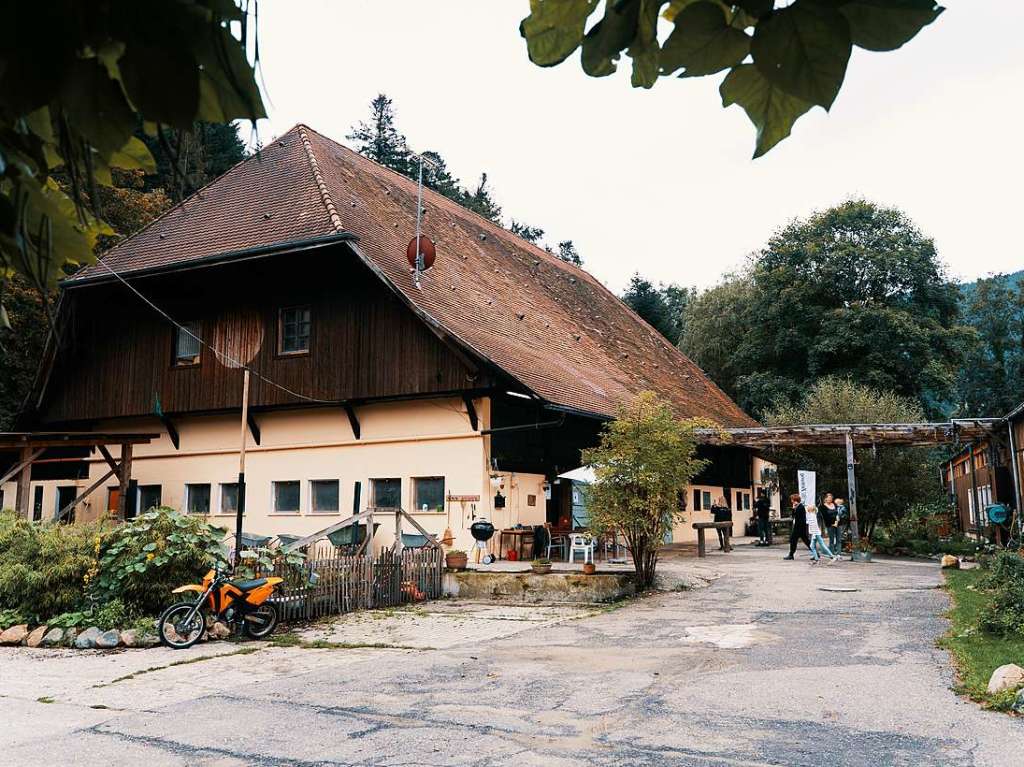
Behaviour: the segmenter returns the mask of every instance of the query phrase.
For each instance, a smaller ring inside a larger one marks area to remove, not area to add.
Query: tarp
[[[589,484],[596,482],[596,475],[593,469],[588,466],[584,466],[559,475],[560,478],[583,482]]]

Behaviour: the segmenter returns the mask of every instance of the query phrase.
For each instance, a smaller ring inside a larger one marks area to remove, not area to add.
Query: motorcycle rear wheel
[[[197,611],[188,624],[184,625],[185,620],[194,607],[194,603],[182,602],[168,607],[160,616],[157,628],[159,638],[162,644],[173,649],[185,649],[195,644],[202,636],[206,629],[204,616],[201,610]]]
[[[253,639],[264,639],[272,633],[278,621],[278,614],[276,608],[268,603],[264,603],[243,617],[243,627],[246,634]]]

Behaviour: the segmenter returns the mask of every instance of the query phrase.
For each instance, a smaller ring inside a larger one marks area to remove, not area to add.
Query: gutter
[[[218,265],[226,263],[266,257],[314,249],[342,242],[353,242],[359,239],[358,235],[347,231],[332,234],[224,252],[180,262],[159,265],[147,268],[117,272],[125,279],[140,277],[145,277]],[[70,289],[104,283],[115,282],[117,278],[108,272],[104,271],[95,276],[77,278],[73,276],[58,282],[59,288]]]

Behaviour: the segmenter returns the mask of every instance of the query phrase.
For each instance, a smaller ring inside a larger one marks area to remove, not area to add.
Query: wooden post
[[[117,516],[118,521],[125,521],[126,515],[132,466],[133,450],[133,444],[126,443],[121,445],[121,456],[118,473],[119,485],[119,492]]]
[[[22,448],[20,457],[23,465],[18,475],[16,498],[16,509],[18,514],[26,520],[31,520],[31,514],[30,503],[32,451],[30,447],[27,446]]]
[[[403,550],[402,531],[402,518],[403,514],[401,509],[396,509],[395,514],[395,545],[394,550],[400,558]]]
[[[1020,473],[1020,465],[1017,453],[1018,449],[1014,431],[1014,424],[1012,420],[1007,419],[1011,468],[1014,490],[1014,505],[1019,515],[1024,509],[1024,504],[1021,485],[1022,479]]]
[[[368,515],[366,537],[364,542],[367,567],[367,608],[373,608],[375,599],[374,564],[374,549],[373,545],[374,517],[371,506]]]
[[[245,460],[248,425],[249,377],[249,369],[243,368],[243,377],[242,410],[240,426],[240,440],[239,469],[237,487],[237,497],[234,565],[237,567],[241,560],[243,525],[243,518],[245,507]]]
[[[854,447],[851,433],[847,431],[845,435],[848,488],[848,502],[849,506],[851,538],[854,552],[856,552],[860,536],[859,532],[857,502],[857,494],[855,470],[855,460]]]
[[[968,456],[971,487],[971,503],[976,531],[979,541],[983,539],[982,514],[979,504],[975,467],[974,444],[972,442],[968,449]]]

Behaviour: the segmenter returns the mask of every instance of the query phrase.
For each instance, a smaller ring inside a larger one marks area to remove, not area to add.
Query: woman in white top
[[[806,518],[808,534],[810,539],[811,564],[818,564],[819,556],[817,548],[819,545],[825,554],[833,562],[837,561],[839,557],[833,553],[825,543],[821,533],[821,529],[818,522],[817,508],[809,505],[806,509]]]

